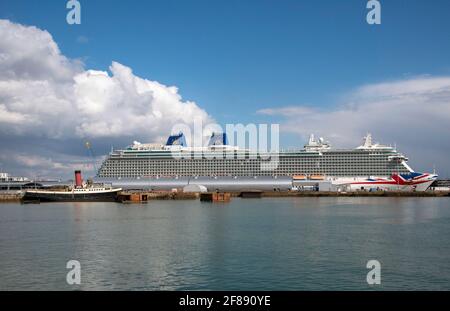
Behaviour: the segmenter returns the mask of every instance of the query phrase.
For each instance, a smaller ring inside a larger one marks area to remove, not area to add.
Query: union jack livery
[[[350,190],[373,190],[396,191],[423,191],[427,190],[432,183],[437,179],[437,175],[425,173],[411,172],[412,173],[400,174],[394,174],[389,178],[370,178],[362,179],[354,178],[354,181],[341,181],[340,185],[346,185],[350,186]]]

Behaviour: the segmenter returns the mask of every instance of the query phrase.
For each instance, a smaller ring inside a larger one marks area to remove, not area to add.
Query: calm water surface
[[[325,198],[234,199],[228,204],[213,204],[196,201],[153,201],[144,205],[125,205],[113,203],[59,203],[34,205],[0,204],[0,290],[271,290],[360,290],[373,289],[366,284],[367,260],[376,259],[381,262],[382,284],[377,289],[422,290],[450,290],[450,198]],[[66,282],[66,263],[73,258],[81,263],[81,285],[69,286]]]

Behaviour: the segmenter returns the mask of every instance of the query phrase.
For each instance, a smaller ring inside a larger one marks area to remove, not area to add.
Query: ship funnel
[[[228,143],[226,133],[215,133],[213,132],[211,136],[209,141],[208,146],[221,145],[228,145]]]
[[[179,145],[185,147],[187,146],[184,134],[181,132],[178,134],[169,136],[169,137],[166,143],[166,146]]]
[[[82,177],[81,172],[80,170],[76,170],[75,173],[75,185],[77,188],[81,188],[82,186]]]

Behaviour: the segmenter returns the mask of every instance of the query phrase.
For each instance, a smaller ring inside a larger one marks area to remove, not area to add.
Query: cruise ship
[[[372,137],[369,133],[364,139],[363,144],[353,149],[333,149],[330,144],[322,138],[316,139],[312,134],[304,149],[274,152],[257,152],[228,145],[225,133],[213,134],[207,147],[187,147],[184,135],[180,133],[169,137],[166,144],[143,144],[136,142],[132,145],[122,150],[113,150],[102,164],[96,177],[105,178],[138,178],[145,177],[162,178],[185,177],[225,177],[287,176],[299,179],[311,179],[369,177],[389,177],[395,174],[405,174],[412,173],[413,169],[407,165],[408,158],[392,147],[372,142]]]

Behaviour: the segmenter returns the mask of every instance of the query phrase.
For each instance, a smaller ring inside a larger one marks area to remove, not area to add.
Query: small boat
[[[97,201],[104,202],[111,202],[116,200],[118,193],[123,189],[104,186],[103,184],[94,184],[90,182],[83,183],[81,175],[81,171],[75,171],[75,183],[73,186],[62,189],[39,189],[27,190],[22,198],[22,202],[26,203],[29,202],[93,202]]]

